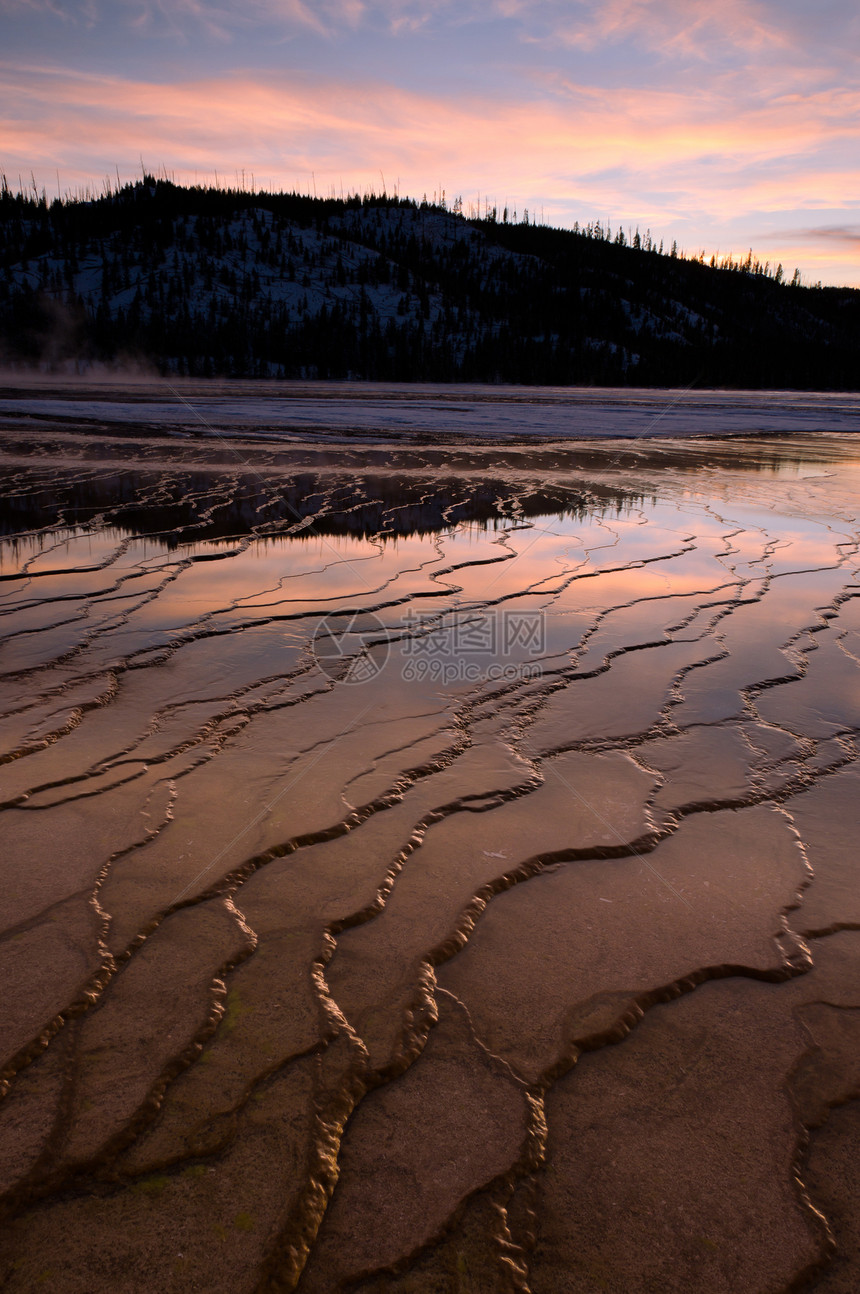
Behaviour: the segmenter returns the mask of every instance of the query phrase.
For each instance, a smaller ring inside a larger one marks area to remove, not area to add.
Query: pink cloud
[[[363,166],[376,166],[380,160],[464,166],[473,171],[478,158],[483,172],[503,166],[507,175],[524,166],[532,177],[572,167],[579,171],[625,165],[640,170],[653,164],[677,169],[705,156],[718,157],[733,168],[783,154],[795,164],[802,153],[813,159],[818,148],[841,138],[856,140],[855,122],[860,115],[860,90],[784,96],[762,103],[757,109],[737,108],[714,94],[639,90],[607,96],[591,87],[564,83],[562,98],[517,103],[504,99],[434,97],[378,83],[345,84],[292,76],[289,82],[234,76],[164,85],[36,68],[0,70],[0,79],[18,110],[4,121],[6,132],[23,132],[29,141],[44,135],[43,149],[68,162],[70,150],[103,153],[105,139],[125,139],[127,148],[149,143],[165,147],[178,166],[186,155],[198,161],[239,147],[246,155],[262,148],[268,159],[317,156],[320,144],[327,145],[327,160],[342,170],[353,158]],[[79,128],[86,123],[99,127],[89,150]]]
[[[710,0],[591,0],[577,7],[573,17],[565,6],[552,23],[553,38],[582,49],[593,50],[604,44],[624,40],[634,40],[642,48],[709,62],[716,53],[729,48],[745,56],[768,50],[786,50],[796,44],[777,10],[749,0],[723,0],[718,7]]]
[[[847,210],[860,202],[860,177],[845,159],[856,145],[856,122],[860,117],[860,89],[763,97],[753,109],[707,91],[635,90],[608,96],[589,86],[555,81],[551,95],[531,100],[435,97],[373,82],[346,84],[312,78],[230,76],[165,85],[37,68],[0,67],[5,103],[16,105],[0,122],[4,146],[0,164],[13,178],[34,168],[39,182],[54,190],[56,167],[70,185],[120,170],[129,179],[140,155],[153,170],[163,165],[183,178],[251,172],[273,186],[306,188],[312,171],[320,193],[335,188],[379,188],[380,170],[404,192],[419,196],[443,183],[450,199],[461,192],[468,201],[479,191],[511,206],[546,204],[546,215],[564,222],[608,215],[665,230],[677,221],[698,220],[697,247],[710,240],[704,231],[747,211],[760,228],[762,213]],[[824,156],[842,158],[826,166]]]

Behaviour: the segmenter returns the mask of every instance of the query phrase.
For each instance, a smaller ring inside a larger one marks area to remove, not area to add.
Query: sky
[[[565,228],[594,221],[676,243],[690,255],[755,255],[813,282],[860,287],[860,5],[851,0],[455,0],[0,0],[0,166],[13,188],[35,182],[50,195],[139,177],[142,168],[184,182],[215,182],[328,194],[385,190],[420,199],[462,198],[466,213],[489,205]]]

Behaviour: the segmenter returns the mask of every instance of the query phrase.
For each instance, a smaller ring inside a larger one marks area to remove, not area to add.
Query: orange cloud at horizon
[[[817,211],[847,211],[860,203],[860,176],[842,160],[826,163],[842,146],[855,145],[860,92],[819,90],[809,95],[784,94],[739,106],[731,94],[645,88],[608,94],[568,81],[550,86],[542,97],[435,96],[372,81],[348,84],[307,76],[282,82],[273,76],[233,74],[167,84],[36,67],[11,69],[0,64],[0,82],[15,110],[0,119],[0,166],[14,179],[19,171],[53,192],[58,167],[67,186],[86,182],[120,167],[128,179],[140,155],[149,169],[167,168],[183,178],[245,171],[280,187],[307,189],[313,172],[318,191],[378,189],[380,176],[414,198],[442,186],[469,201],[478,191],[500,205],[543,207],[547,216],[566,224],[598,217],[651,226],[659,237],[678,226],[690,251],[724,238],[718,227],[746,213],[760,223],[771,215],[792,212],[795,232]],[[834,266],[834,242],[816,249],[804,238],[803,273],[816,279]],[[860,282],[860,252],[852,250],[839,264]],[[777,259],[768,246],[757,246],[761,258]]]

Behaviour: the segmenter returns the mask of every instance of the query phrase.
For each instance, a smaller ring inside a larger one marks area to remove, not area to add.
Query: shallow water
[[[0,1277],[12,1291],[428,1291],[755,1291],[856,1290],[860,1068],[860,890],[857,858],[860,702],[860,437],[825,434],[696,441],[447,445],[207,441],[49,421],[3,431],[4,507],[0,546],[0,699],[4,996],[0,1168],[6,1211]]]

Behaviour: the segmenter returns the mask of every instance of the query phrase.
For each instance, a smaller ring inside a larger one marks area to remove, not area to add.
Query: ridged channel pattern
[[[853,1291],[860,1287],[856,1159],[860,1146],[860,922],[857,731],[860,724],[859,454],[854,438],[820,436],[682,444],[405,445],[396,441],[310,447],[53,420],[8,420],[2,432],[6,534],[0,543],[0,832],[4,848],[0,1282],[8,1291],[382,1292]]]

